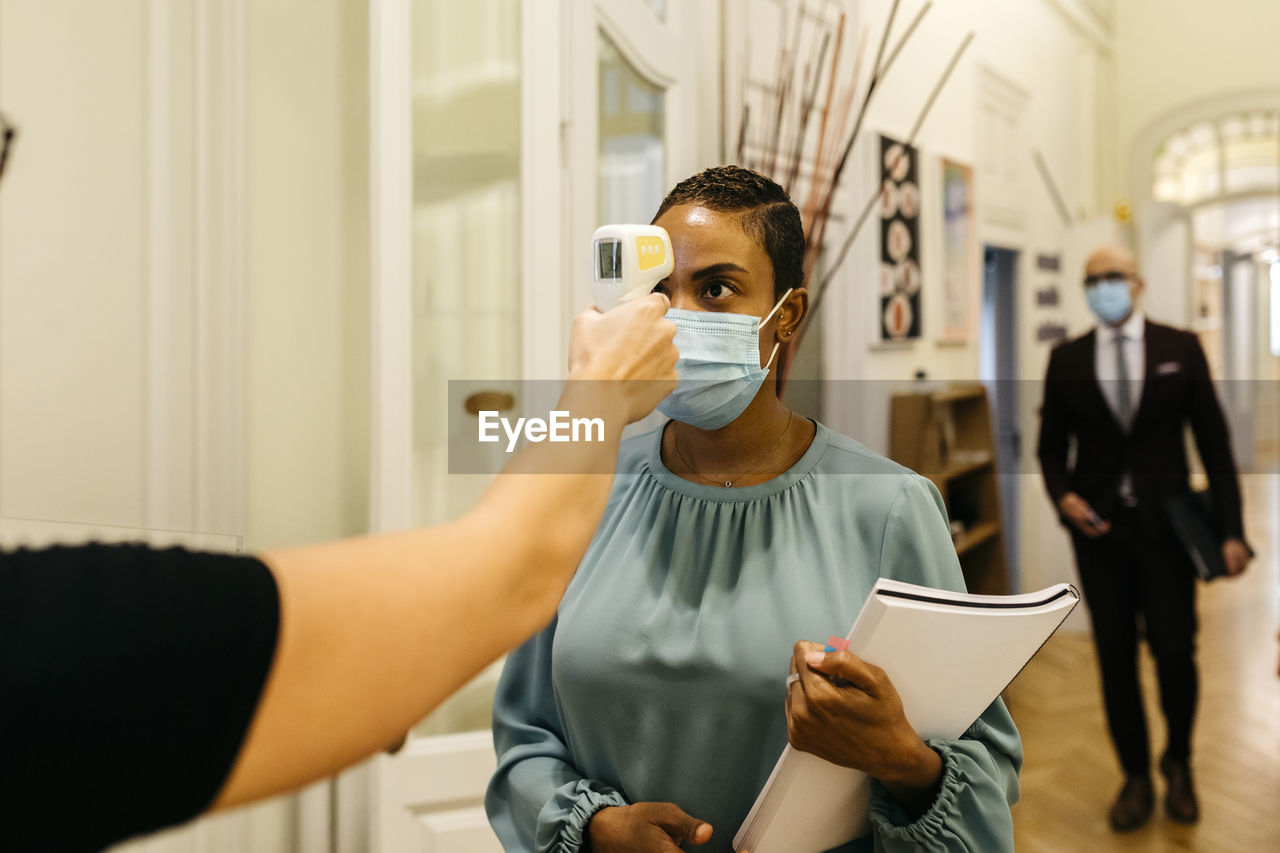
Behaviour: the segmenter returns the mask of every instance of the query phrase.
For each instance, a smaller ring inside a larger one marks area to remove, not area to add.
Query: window
[[[1280,111],[1251,111],[1225,115],[1213,121],[1203,121],[1171,135],[1158,152],[1153,170],[1153,195],[1157,200],[1185,204],[1194,204],[1222,196],[1280,191]]]

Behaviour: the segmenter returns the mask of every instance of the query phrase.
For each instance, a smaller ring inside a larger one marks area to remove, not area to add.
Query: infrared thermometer
[[[612,224],[599,227],[593,235],[594,274],[593,291],[597,308],[603,313],[622,303],[651,292],[653,287],[671,274],[674,261],[669,235],[665,229],[657,225]]]

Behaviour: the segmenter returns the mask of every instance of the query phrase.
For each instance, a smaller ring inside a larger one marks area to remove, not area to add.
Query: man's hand
[[[788,687],[786,705],[789,741],[793,747],[840,765],[860,769],[880,781],[908,812],[917,817],[927,811],[934,798],[943,770],[941,757],[926,745],[906,719],[899,695],[884,671],[847,652],[823,653],[819,643],[800,642],[794,647],[791,671],[800,677]],[[849,686],[837,686],[828,676],[844,679]]]
[[[647,416],[676,386],[675,366],[679,353],[674,345],[675,325],[664,318],[670,303],[665,294],[655,293],[633,300],[602,314],[592,306],[581,312],[574,320],[571,335],[569,358],[569,378],[573,380],[592,380],[609,384],[609,391],[619,394],[629,423]]]
[[[690,816],[672,803],[643,802],[624,807],[607,807],[596,812],[588,823],[587,834],[592,853],[646,853],[652,851],[675,853],[685,843],[700,846],[712,837],[711,825]]]
[[[1110,523],[1101,519],[1086,500],[1075,492],[1069,492],[1060,499],[1058,506],[1060,511],[1080,532],[1091,538],[1097,538],[1109,532],[1111,528]]]
[[[1237,576],[1243,573],[1252,557],[1250,550],[1242,540],[1233,538],[1224,540],[1222,547],[1222,554],[1229,576]]]

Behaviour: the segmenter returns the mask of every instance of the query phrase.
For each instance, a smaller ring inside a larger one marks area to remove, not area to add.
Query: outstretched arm
[[[1037,452],[1046,488],[1053,503],[1056,507],[1070,491],[1067,463],[1069,436],[1066,411],[1062,397],[1061,378],[1058,366],[1060,351],[1054,350],[1050,355],[1043,387],[1043,400],[1040,412],[1040,428],[1037,445]]]
[[[239,756],[214,808],[226,808],[285,791],[338,771],[390,744],[475,673],[547,624],[600,519],[609,494],[622,427],[648,414],[675,385],[674,327],[663,319],[667,300],[658,293],[602,314],[589,309],[575,320],[569,380],[557,407],[577,417],[600,417],[606,422],[604,442],[530,445],[499,474],[476,508],[454,523],[431,528],[268,552],[260,556],[274,575],[280,594],[280,630],[275,660]]]

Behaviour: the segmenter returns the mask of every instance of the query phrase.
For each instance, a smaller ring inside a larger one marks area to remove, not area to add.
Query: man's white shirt
[[[1127,433],[1136,415],[1143,388],[1145,369],[1145,318],[1142,312],[1135,310],[1128,320],[1118,328],[1102,323],[1097,328],[1095,343],[1095,372],[1102,393],[1113,414]],[[1128,380],[1129,418],[1127,423],[1122,416],[1120,402],[1120,375],[1117,354],[1117,338],[1124,335],[1122,347]],[[1131,506],[1136,503],[1131,473],[1126,470],[1122,475],[1118,490],[1123,504]]]
[[[1145,370],[1145,315],[1136,310],[1120,328],[1101,323],[1096,329],[1095,373],[1104,397],[1116,418],[1123,423],[1120,416],[1119,387],[1119,375],[1116,350],[1116,337],[1123,333],[1125,339],[1123,345],[1125,364],[1129,380],[1130,422],[1136,413],[1143,389]],[[1131,424],[1124,424],[1126,431]]]

